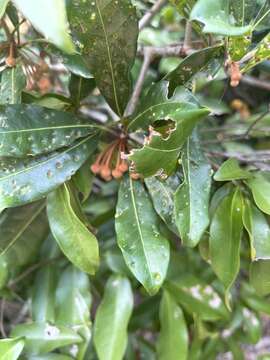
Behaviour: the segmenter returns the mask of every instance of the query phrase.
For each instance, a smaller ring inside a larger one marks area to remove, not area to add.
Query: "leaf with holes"
[[[95,127],[89,123],[83,121],[75,115],[67,112],[54,110],[34,105],[19,104],[15,105],[0,106],[0,156],[11,157],[16,157],[35,156],[44,153],[49,153],[59,148],[71,145],[77,139],[96,132]]]
[[[136,13],[135,9],[129,0],[123,0],[120,2],[113,0],[89,0],[82,2],[69,1],[67,7],[72,30],[75,38],[82,50],[82,54],[86,55],[90,63],[90,67],[99,89],[111,107],[119,116],[123,115],[124,111],[129,99],[132,88],[130,71],[135,58],[137,45],[138,27]]]
[[[168,291],[164,291],[162,297],[160,305],[159,317],[160,317],[161,328],[157,345],[158,358],[161,360],[175,360],[176,358],[180,360],[186,360],[188,355],[188,334],[187,327],[182,310]]]
[[[122,359],[124,355],[127,342],[127,328],[133,305],[133,296],[130,284],[128,279],[119,275],[113,275],[107,281],[103,298],[98,308],[96,315],[94,333],[94,342],[97,353],[100,360],[113,360]]]
[[[129,121],[127,126],[128,130],[133,131],[141,129],[147,129],[149,125],[153,124],[157,120],[169,119],[174,118],[175,114],[183,113],[190,110],[191,103],[194,103],[194,98],[192,98],[189,92],[184,90],[180,88],[180,91],[176,91],[172,97],[168,98],[169,92],[169,81],[161,81],[151,86],[148,92],[142,99],[138,106],[136,111]]]
[[[182,156],[182,164],[184,175],[184,180],[177,190],[174,197],[175,207],[175,220],[183,245],[193,247],[197,245],[201,238],[209,223],[209,216],[208,212],[211,183],[211,168],[200,146],[198,136],[194,133],[190,139],[188,139],[184,148]]]
[[[134,181],[127,176],[122,180],[119,191],[117,207],[115,217],[115,222],[117,237],[117,241],[128,267],[140,283],[142,283],[147,292],[152,295],[158,291],[165,278],[169,260],[169,245],[166,239],[162,235],[159,230],[159,219],[153,208],[148,194],[144,188],[143,184],[138,181]]]
[[[99,264],[99,251],[96,237],[91,233],[77,215],[72,206],[70,191],[66,184],[64,184],[48,195],[47,213],[51,230],[54,237],[62,251],[73,264],[82,270],[90,274],[94,274]],[[58,217],[60,213],[62,217]]]
[[[66,148],[61,151],[53,153],[49,155],[28,160],[8,159],[1,158],[0,163],[0,212],[5,208],[18,206],[24,204],[43,198],[48,193],[69,179],[82,165],[95,150],[97,142],[97,135],[91,135],[73,144],[70,148]]]
[[[182,148],[188,137],[192,132],[197,123],[209,113],[208,108],[199,108],[191,104],[185,104],[186,108],[183,112],[181,108],[174,113],[170,115],[171,119],[174,120],[174,127],[169,127],[164,137],[159,131],[150,130],[150,136],[145,139],[144,146],[140,149],[133,149],[128,157],[134,164],[136,171],[146,177],[154,175],[167,176],[171,174],[175,168]]]
[[[60,48],[68,53],[74,53],[75,49],[69,34],[69,28],[66,14],[65,1],[63,0],[35,0],[34,2],[26,0],[14,0],[14,2],[23,15],[28,19],[35,28],[39,31],[51,42]]]

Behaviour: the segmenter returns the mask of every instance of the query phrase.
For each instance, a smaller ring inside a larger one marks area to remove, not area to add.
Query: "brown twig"
[[[157,0],[150,10],[143,16],[139,23],[139,29],[140,31],[144,28],[150,23],[152,19],[166,3],[168,1],[166,0]]]

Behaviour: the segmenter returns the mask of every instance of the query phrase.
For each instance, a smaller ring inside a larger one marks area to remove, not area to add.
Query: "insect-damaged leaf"
[[[242,234],[242,230],[243,226],[242,221],[242,196],[240,191],[237,187],[237,189],[224,198],[219,205],[213,217],[210,229],[210,256],[213,269],[218,277],[224,285],[227,293],[234,281],[238,273],[240,265],[240,245]]]
[[[127,176],[121,181],[118,197],[118,201],[115,218],[115,222],[118,244],[121,249],[125,260],[131,271],[137,279],[151,295],[155,294],[159,289],[165,278],[169,260],[169,245],[166,239],[162,235],[159,230],[159,221],[158,216],[153,208],[150,198],[142,183],[138,181],[134,181]]]
[[[60,151],[44,156],[28,160],[8,159],[1,158],[0,163],[0,211],[9,207],[13,207],[34,201],[41,198],[61,184],[68,180],[95,150],[97,142],[97,135],[91,135],[73,144],[70,148],[66,148]]]
[[[157,345],[158,357],[161,360],[173,360],[177,359],[182,360],[186,360],[188,353],[188,333],[186,324],[184,316],[181,308],[176,302],[169,292],[164,291],[160,305],[160,309],[159,314],[161,325],[161,329]]]
[[[170,115],[171,119],[175,122],[173,128],[169,128],[164,137],[161,133],[154,130],[150,130],[150,136],[145,139],[144,146],[140,149],[133,149],[129,156],[129,160],[133,161],[135,166],[136,171],[146,177],[154,175],[163,175],[167,176],[171,174],[175,168],[181,150],[188,137],[192,132],[197,122],[206,116],[210,111],[206,108],[199,108],[192,104],[185,104],[186,109],[182,111],[181,106],[175,113]]]
[[[173,94],[170,98],[168,97],[169,87],[169,81],[161,81],[153,85],[152,85],[147,93],[142,99],[138,106],[136,111],[130,120],[127,126],[128,130],[133,131],[140,129],[147,129],[149,125],[153,124],[156,120],[163,119],[174,119],[174,115],[177,114],[177,115],[186,111],[190,111],[191,103],[193,103],[194,99],[189,92],[181,88]]]
[[[109,279],[106,285],[105,292],[101,303],[97,311],[96,315],[94,333],[94,343],[100,360],[121,360],[123,357],[127,343],[127,328],[133,305],[133,296],[130,284],[128,279],[119,275],[112,275]]]
[[[96,237],[91,233],[77,215],[72,207],[71,200],[71,196],[68,188],[66,184],[64,184],[53,192],[49,194],[48,199],[47,210],[50,227],[53,235],[59,246],[63,252],[73,264],[82,270],[90,274],[94,274],[99,264],[99,251]]]
[[[111,107],[118,115],[122,115],[129,99],[132,87],[131,82],[130,70],[133,64],[135,58],[137,45],[138,27],[136,13],[135,9],[129,0],[123,0],[116,2],[113,0],[89,0],[82,2],[68,1],[68,12],[72,30],[75,38],[78,42],[83,54],[87,55],[91,70],[95,78],[98,87],[105,98]]]
[[[49,109],[35,105],[18,104],[14,105],[0,106],[0,156],[11,157],[21,157],[38,155],[44,153],[48,153],[61,147],[68,146],[73,143],[76,139],[87,135],[96,131],[95,127],[89,123],[83,121],[75,115],[71,113]]]
[[[208,212],[210,192],[211,182],[211,167],[208,163],[199,144],[199,140],[194,132],[192,137],[188,139],[183,150],[182,159],[182,164],[184,175],[184,180],[177,190],[174,197],[175,207],[175,220],[182,241],[185,246],[193,247],[197,245],[209,223],[209,216]]]

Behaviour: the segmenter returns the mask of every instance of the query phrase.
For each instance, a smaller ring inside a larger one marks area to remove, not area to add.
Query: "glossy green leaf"
[[[182,310],[178,305],[168,291],[164,291],[161,302],[160,307],[160,318],[161,328],[157,346],[158,354],[158,359],[163,360],[173,360],[177,359],[182,360],[186,360],[188,353],[188,333],[186,324],[184,316]]]
[[[25,337],[25,352],[32,354],[39,354],[46,353],[58,348],[71,344],[76,344],[81,342],[82,338],[73,330],[69,328],[61,326],[57,326],[51,325],[47,323],[30,323],[26,324],[20,324],[15,326],[12,331],[11,334],[12,337]]]
[[[157,215],[154,210],[148,194],[141,182],[132,180],[127,176],[122,180],[119,191],[117,207],[115,217],[115,222],[117,237],[117,241],[128,267],[140,283],[142,283],[147,292],[152,295],[158,291],[165,278],[169,260],[169,245],[166,239],[162,235],[159,230],[159,220]]]
[[[238,161],[234,158],[230,158],[222,164],[216,173],[215,172],[214,179],[216,181],[226,181],[239,180],[248,179],[252,177],[251,173],[246,170],[242,169],[239,165]]]
[[[191,12],[190,17],[191,20],[196,20],[204,24],[204,29],[202,30],[206,33],[210,33],[223,35],[228,36],[238,36],[247,34],[252,32],[252,28],[250,25],[244,26],[238,26],[234,24],[233,19],[233,13],[231,15],[230,0],[217,0],[214,2],[211,0],[198,0]]]
[[[59,281],[56,294],[56,323],[62,325],[76,327],[77,332],[81,335],[84,340],[83,342],[77,345],[76,359],[80,360],[84,359],[85,354],[91,338],[90,306],[91,304],[90,283],[87,275],[70,265],[62,274]]]
[[[55,298],[56,280],[57,282],[56,268],[53,264],[49,264],[37,272],[34,284],[32,296],[31,300],[32,310],[32,317],[33,321],[42,323],[47,322],[54,323]]]
[[[94,176],[90,169],[90,167],[93,162],[91,158],[85,162],[79,170],[75,173],[73,177],[73,181],[75,185],[78,190],[82,195],[83,198],[82,201],[83,202],[87,200],[91,192],[92,188],[92,184]]]
[[[164,78],[169,81],[169,93],[172,94],[177,86],[183,85],[187,83],[191,78],[199,72],[205,70],[210,63],[217,59],[224,57],[224,45],[216,45],[216,46],[205,48],[201,50],[196,51],[190,55],[185,58],[174,70],[167,74]]]
[[[270,259],[270,228],[266,218],[264,214],[259,211],[248,199],[245,199],[243,213],[243,222],[244,226],[248,233],[250,241],[251,253],[251,258],[254,262],[254,260],[263,260]]]
[[[0,18],[2,18],[6,10],[6,8],[8,4],[9,0],[0,0]]]
[[[17,338],[13,339],[1,339],[0,342],[0,348],[1,360],[17,360],[19,357],[24,347],[24,340],[21,338]]]
[[[213,217],[210,229],[210,254],[212,267],[218,277],[224,285],[227,292],[233,283],[238,273],[240,265],[240,246],[243,226],[242,223],[242,198],[240,190],[238,188],[233,192],[224,198],[219,205]]]
[[[94,342],[97,353],[100,360],[122,360],[127,344],[127,328],[133,305],[133,296],[129,280],[119,275],[112,275],[109,279],[106,285],[104,295],[101,303],[98,308],[96,315],[94,333]]]
[[[24,74],[21,66],[17,65],[17,66],[11,68],[7,68],[2,72],[0,90],[0,104],[16,104],[21,102],[21,94],[26,85],[25,75]],[[2,128],[2,122],[2,118],[0,122]]]
[[[90,274],[94,274],[99,264],[99,251],[96,237],[91,233],[77,215],[72,207],[71,200],[71,196],[68,188],[66,184],[64,184],[53,192],[49,194],[48,198],[47,209],[48,217],[51,230],[55,239],[63,252],[72,263],[83,271],[84,271]]]
[[[249,307],[257,312],[264,313],[270,315],[270,305],[269,300],[258,295],[255,289],[246,283],[245,282],[241,288],[241,300]]]
[[[49,230],[45,212],[45,206],[44,202],[38,202],[25,206],[6,210],[0,217],[0,231],[1,235],[0,242],[0,262],[5,264],[9,267],[22,266],[30,262],[37,253],[42,241],[46,238]]]
[[[258,173],[254,178],[247,181],[247,183],[250,188],[251,189],[254,200],[258,208],[265,213],[269,215],[270,215],[270,183],[262,174]]]
[[[262,296],[267,295],[270,293],[270,261],[268,260],[260,260],[253,262],[250,266],[250,282],[255,289],[258,295]]]
[[[167,282],[166,287],[180,305],[184,307],[184,309],[192,315],[195,314],[199,316],[202,320],[211,321],[216,321],[220,319],[228,317],[228,312],[221,298],[211,285],[205,283],[201,280],[191,275],[184,275],[179,279],[172,282]]]
[[[211,168],[201,148],[196,133],[186,142],[182,155],[182,164],[184,175],[184,181],[178,188],[174,196],[175,206],[175,220],[183,245],[193,247],[197,245],[201,238],[209,223],[209,216],[208,211],[211,183]]]
[[[0,211],[8,207],[12,207],[27,203],[41,198],[69,179],[95,150],[97,142],[97,136],[91,135],[73,144],[70,148],[66,148],[60,151],[48,155],[27,160],[7,159],[2,158],[0,161]]]
[[[188,137],[192,132],[196,124],[210,112],[207,108],[197,108],[190,104],[188,110],[187,108],[182,112],[180,108],[171,118],[175,121],[175,125],[173,129],[169,129],[165,137],[160,133],[156,131],[150,130],[150,137],[145,139],[144,146],[140,149],[133,149],[128,158],[133,161],[136,171],[146,177],[157,175],[166,177],[172,173],[176,166],[179,155],[182,148]]]
[[[65,0],[35,0],[34,2],[30,2],[27,0],[14,0],[15,4],[22,13],[31,23],[36,29],[40,32],[51,42],[60,48],[68,53],[73,53],[75,49],[69,34],[69,28],[67,20],[65,5]]]
[[[127,127],[131,131],[135,131],[139,129],[146,129],[157,120],[164,119],[168,120],[171,119],[175,119],[175,116],[182,115],[189,111],[193,110],[192,105],[188,102],[192,102],[190,98],[190,94],[186,92],[180,91],[176,91],[172,97],[168,98],[169,86],[169,81],[161,81],[151,86],[148,92],[142,99],[138,106],[136,111],[130,120]]]
[[[177,176],[172,176],[167,179],[163,181],[158,179],[157,177],[150,177],[144,180],[152,200],[155,209],[157,213],[166,224],[170,230],[177,234],[178,232],[175,224],[174,209],[174,192],[179,184],[179,180]]]
[[[43,153],[47,153],[62,147],[71,145],[77,139],[92,133],[93,134],[96,130],[94,126],[82,120],[75,115],[71,113],[49,109],[35,105],[29,105],[21,104],[17,105],[0,106],[0,156],[11,157],[16,157],[35,156]]]
[[[84,2],[80,2],[68,1],[68,12],[72,30],[77,43],[83,54],[86,54],[98,87],[105,98],[111,107],[118,115],[122,115],[129,99],[132,87],[131,86],[130,70],[133,64],[136,53],[138,30],[136,11],[129,0],[123,0],[119,3],[112,0],[88,0]]]

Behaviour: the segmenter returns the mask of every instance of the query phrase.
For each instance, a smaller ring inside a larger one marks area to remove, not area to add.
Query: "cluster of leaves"
[[[267,296],[270,292],[270,180],[268,160],[269,132],[268,98],[264,92],[255,97],[241,86],[234,91],[228,84],[228,78],[240,80],[247,71],[263,77],[269,73],[270,42],[268,25],[270,9],[267,1],[255,0],[171,0],[153,19],[152,24],[139,32],[138,21],[142,13],[149,10],[151,2],[123,0],[1,0],[0,5],[1,27],[0,148],[0,286],[1,290],[0,329],[4,338],[0,342],[0,359],[100,360],[143,359],[215,359],[219,353],[231,351],[236,359],[244,358],[240,344],[257,344],[263,335],[261,314],[270,315],[270,304]],[[175,58],[155,59],[146,74],[142,93],[134,111],[130,111],[129,103],[134,102],[133,83],[141,80],[139,74],[141,62],[138,46],[165,47],[184,37],[185,23],[194,29],[187,51],[195,44],[200,45],[181,61],[182,52]],[[130,168],[122,167],[121,179],[111,179],[111,169],[120,163]],[[93,163],[106,168],[106,176],[93,176]],[[129,152],[121,155],[121,149]]]

